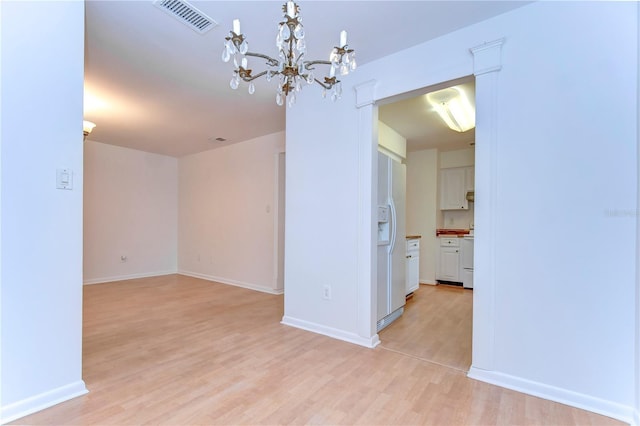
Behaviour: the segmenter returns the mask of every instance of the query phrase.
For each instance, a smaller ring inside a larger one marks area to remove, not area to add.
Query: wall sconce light
[[[429,102],[436,110],[448,127],[458,132],[465,132],[475,127],[475,110],[469,101],[464,91],[456,87],[449,88],[426,94]]]
[[[92,122],[85,120],[83,120],[83,141],[87,139],[86,138],[92,131],[96,126],[96,124]]]

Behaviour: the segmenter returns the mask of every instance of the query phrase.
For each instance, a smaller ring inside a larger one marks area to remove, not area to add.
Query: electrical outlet
[[[327,285],[324,285],[323,288],[323,299],[327,300],[331,300],[331,286]]]

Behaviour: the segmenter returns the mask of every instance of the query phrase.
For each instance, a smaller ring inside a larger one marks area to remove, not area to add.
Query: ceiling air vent
[[[153,5],[155,5],[199,33],[203,34],[210,30],[218,25],[218,23],[184,0],[155,0]]]

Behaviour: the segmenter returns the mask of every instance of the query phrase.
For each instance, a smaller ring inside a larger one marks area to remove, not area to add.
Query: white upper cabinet
[[[457,167],[451,168],[441,169],[440,174],[440,210],[466,210],[470,207],[466,197],[467,192],[473,190],[474,182],[474,167]]]

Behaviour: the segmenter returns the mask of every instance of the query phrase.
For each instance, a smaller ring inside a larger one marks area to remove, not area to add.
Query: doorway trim
[[[505,39],[501,38],[469,49],[473,57],[473,73],[476,78],[476,154],[475,183],[479,201],[475,207],[475,225],[480,232],[475,231],[475,263],[481,267],[475,267],[473,325],[472,364],[469,374],[470,378],[482,376],[482,371],[493,371],[495,315],[495,233],[497,220],[495,216],[497,201],[497,165],[498,74],[502,66],[502,49]],[[376,237],[373,213],[375,209],[377,168],[373,160],[376,151],[378,110],[376,102],[383,99],[377,97],[378,81],[372,80],[355,86],[358,115],[359,161],[360,191],[358,203],[362,220],[359,230],[361,244],[358,253],[358,270],[360,274],[358,281],[358,334],[365,338],[369,336],[373,347],[379,343],[379,336],[375,333],[376,283],[375,277],[376,259],[375,253]],[[463,77],[455,74],[450,80]]]
[[[357,282],[357,334],[368,342],[367,346],[373,348],[380,343],[379,337],[376,331],[377,313],[377,254],[377,234],[376,230],[377,220],[374,214],[377,197],[377,171],[378,109],[374,99],[378,82],[374,80],[370,80],[354,87],[356,94],[356,107],[358,111],[358,164],[359,172],[358,217],[362,219],[358,231],[358,265],[357,269],[359,276]]]
[[[502,66],[501,56],[504,37],[469,49],[474,58],[474,73],[476,80],[476,125],[475,166],[475,185],[478,198],[474,206],[474,279],[472,341],[472,364],[468,376],[477,378],[479,370],[494,370],[495,298],[495,288],[496,266],[495,257],[497,221],[496,217],[498,194],[497,190],[498,174],[497,152],[498,94],[498,76]]]

